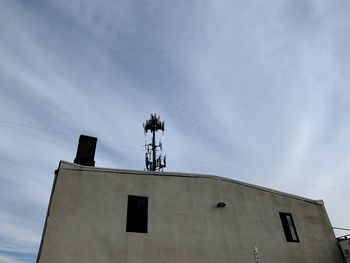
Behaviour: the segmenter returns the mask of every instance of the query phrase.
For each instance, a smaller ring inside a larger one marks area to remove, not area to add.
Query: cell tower
[[[161,153],[162,149],[162,144],[160,141],[158,145],[156,145],[155,140],[155,133],[159,130],[161,130],[164,134],[164,121],[162,122],[160,121],[160,117],[155,114],[151,114],[149,120],[146,120],[146,123],[143,124],[145,135],[149,130],[152,134],[152,143],[145,144],[146,154],[145,153],[145,158],[146,170],[149,171],[163,171],[163,168],[167,167],[166,166],[166,156],[162,157],[162,155],[157,156],[158,147]]]

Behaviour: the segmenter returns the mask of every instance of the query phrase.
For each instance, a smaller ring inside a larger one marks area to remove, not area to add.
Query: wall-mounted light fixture
[[[216,206],[219,208],[222,208],[226,206],[227,205],[223,202],[219,202],[219,204],[218,202]]]

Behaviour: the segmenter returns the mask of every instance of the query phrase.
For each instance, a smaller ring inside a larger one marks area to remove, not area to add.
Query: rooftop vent
[[[77,149],[76,158],[74,159],[74,163],[87,166],[95,166],[95,162],[94,159],[97,141],[97,139],[98,138],[85,135],[80,135],[79,140],[78,148]]]

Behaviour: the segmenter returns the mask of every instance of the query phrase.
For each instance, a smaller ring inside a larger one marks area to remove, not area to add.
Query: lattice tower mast
[[[144,131],[146,136],[147,131],[152,133],[152,143],[147,144],[146,142],[145,147],[146,151],[145,158],[146,170],[149,171],[163,171],[163,168],[167,167],[166,166],[166,156],[162,157],[162,153],[157,156],[157,150],[162,151],[162,143],[156,144],[155,133],[160,130],[164,133],[164,122],[160,121],[160,117],[155,114],[151,114],[149,120],[146,120],[146,123],[143,124]]]

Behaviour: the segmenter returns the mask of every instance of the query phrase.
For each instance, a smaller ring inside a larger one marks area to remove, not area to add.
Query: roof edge
[[[123,169],[109,168],[86,166],[69,162],[68,161],[60,160],[59,169],[68,169],[73,168],[73,170],[92,171],[108,172],[136,174],[145,173],[149,175],[156,176],[163,176],[186,177],[206,178],[211,179],[217,179],[233,183],[247,187],[256,189],[280,195],[285,196],[304,201],[324,206],[324,200],[315,200],[288,193],[248,183],[228,178],[215,175],[207,174],[192,173],[178,172],[157,172],[153,171],[133,170]]]

